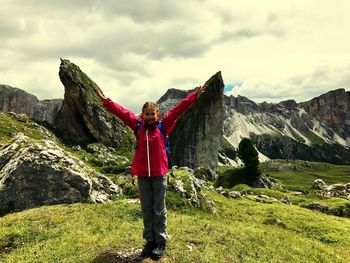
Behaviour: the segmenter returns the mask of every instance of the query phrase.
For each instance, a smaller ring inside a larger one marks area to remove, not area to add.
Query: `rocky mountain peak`
[[[172,154],[173,162],[179,166],[186,166],[192,168],[204,166],[214,169],[217,167],[218,161],[218,152],[220,145],[220,138],[222,137],[223,125],[223,95],[224,83],[220,72],[218,72],[207,81],[208,87],[204,93],[199,98],[196,102],[178,121],[171,135],[172,149]]]
[[[159,111],[163,114],[183,100],[187,95],[190,92],[188,91],[180,90],[172,88],[173,89],[168,89],[166,93],[157,101],[157,103],[159,106]]]
[[[6,85],[0,85],[0,112],[13,112],[22,114],[26,114],[31,119],[41,122],[47,122],[53,124],[56,116],[60,108],[62,103],[62,99],[42,100],[41,101],[35,96],[26,92],[23,90]]]
[[[100,142],[108,146],[112,146],[118,148],[133,144],[134,139],[131,131],[118,119],[113,116],[105,110],[100,99],[95,94],[94,89],[98,87],[96,83],[91,80],[78,66],[65,59],[61,59],[61,63],[59,72],[59,76],[65,88],[65,93],[62,107],[57,116],[56,126],[61,132],[66,140],[74,144],[85,145],[96,142]]]
[[[312,117],[317,119],[321,119],[331,128],[343,138],[350,138],[350,91],[347,92],[343,89],[338,89],[336,90],[330,91],[318,97],[313,98],[309,101],[305,102],[299,104],[300,107],[304,108],[307,113]]]
[[[256,112],[260,111],[260,108],[258,104],[257,104],[253,101],[243,96],[238,95],[237,97],[232,96],[232,95],[228,97],[228,96],[225,95],[224,98],[224,102],[226,107],[230,109],[234,109],[238,112],[242,113],[243,114],[247,114]]]

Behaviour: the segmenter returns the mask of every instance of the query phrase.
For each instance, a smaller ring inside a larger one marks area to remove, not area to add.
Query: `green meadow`
[[[328,262],[349,262],[350,254],[350,218],[328,215],[301,207],[303,204],[315,202],[329,206],[335,209],[350,205],[350,201],[339,198],[324,198],[309,188],[315,179],[322,179],[328,184],[350,182],[350,167],[300,161],[275,160],[261,165],[262,172],[283,187],[268,189],[255,189],[243,184],[235,184],[226,191],[245,191],[252,195],[266,195],[280,200],[286,196],[292,201],[292,206],[279,202],[263,203],[245,198],[229,198],[210,190],[201,190],[214,201],[217,213],[209,213],[191,206],[174,192],[168,191],[167,199],[168,209],[168,230],[170,237],[167,254],[159,262]],[[130,191],[131,195],[117,198],[114,202],[103,204],[71,204],[39,207],[5,215],[0,218],[0,262],[8,263],[31,262],[59,262],[104,263],[121,262],[118,258],[118,253],[130,252],[142,248],[144,242],[142,238],[142,218],[140,205],[137,198],[137,193],[131,184],[131,179],[120,178],[117,173],[111,173],[123,168],[113,167],[100,167],[94,160],[94,154],[76,150],[62,144],[58,139],[36,124],[27,119],[19,120],[7,115],[1,114],[0,119],[0,148],[11,140],[16,132],[22,132],[35,139],[49,138],[55,140],[63,147],[92,167],[102,172],[119,184],[124,184]],[[218,173],[226,178],[234,177],[238,170],[231,167],[220,167]],[[178,171],[178,176],[184,177],[187,173]],[[152,259],[143,259],[142,262],[152,262]]]
[[[169,244],[167,255],[161,262],[347,262],[350,255],[350,222],[348,218],[335,217],[308,210],[297,206],[280,204],[265,204],[243,199],[230,199],[215,193],[208,193],[217,206],[217,213],[211,214],[192,208],[184,208],[177,210],[168,209],[168,230],[171,238]],[[129,250],[142,247],[142,221],[139,204],[126,199],[106,204],[82,204],[46,206],[4,216],[0,220],[0,255],[3,262],[114,262],[113,257],[118,251]],[[150,258],[143,261],[150,262]]]

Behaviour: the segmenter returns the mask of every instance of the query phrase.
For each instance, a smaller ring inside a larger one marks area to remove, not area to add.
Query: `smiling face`
[[[159,116],[159,112],[157,107],[154,107],[150,106],[152,107],[148,107],[144,109],[143,108],[142,116],[143,120],[149,124],[153,124],[154,123],[158,120]]]

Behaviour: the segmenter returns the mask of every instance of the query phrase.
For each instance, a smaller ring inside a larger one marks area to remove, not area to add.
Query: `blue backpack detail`
[[[171,152],[170,147],[170,142],[169,137],[165,132],[164,127],[161,121],[158,121],[157,127],[160,131],[162,135],[164,140],[164,144],[167,156],[168,162],[168,168],[172,177],[175,177],[173,170],[173,166],[170,155]],[[138,140],[138,132],[141,127],[142,123],[142,119],[140,118],[139,117],[135,131],[135,135]]]

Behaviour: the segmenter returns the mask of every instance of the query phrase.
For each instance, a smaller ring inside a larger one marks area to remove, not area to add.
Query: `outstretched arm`
[[[135,130],[137,123],[138,117],[132,112],[126,109],[117,103],[112,101],[110,98],[105,97],[103,93],[100,88],[95,88],[95,92],[98,97],[100,97],[103,102],[103,106],[109,111],[111,112],[119,118],[128,126],[133,130]]]
[[[208,86],[207,84],[202,85],[204,86],[200,86],[196,88],[195,92],[190,93],[187,97],[180,102],[177,106],[165,114],[162,120],[163,123],[167,134],[171,133],[175,125],[176,121],[183,113],[187,111],[190,107],[199,97],[205,91]]]

